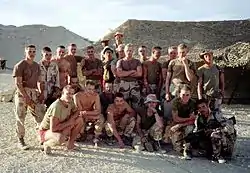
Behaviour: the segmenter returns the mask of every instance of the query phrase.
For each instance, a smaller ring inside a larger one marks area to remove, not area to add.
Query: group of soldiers
[[[204,50],[200,55],[205,64],[197,69],[195,63],[187,58],[188,48],[185,44],[168,47],[168,57],[163,63],[159,62],[162,48],[158,46],[153,47],[151,56],[147,57],[147,47],[142,45],[138,49],[139,58],[134,58],[134,46],[130,44],[123,45],[123,34],[118,32],[114,36],[116,44],[109,46],[109,40],[102,40],[103,49],[100,57],[96,57],[94,46],[87,46],[86,51],[87,56],[76,56],[77,46],[74,44],[69,44],[67,54],[65,46],[58,46],[55,57],[52,56],[52,50],[48,47],[42,48],[42,57],[39,63],[35,62],[36,48],[33,44],[25,47],[25,57],[15,65],[13,73],[17,90],[15,96],[16,129],[19,147],[25,150],[29,148],[24,141],[25,131],[24,122],[28,109],[34,117],[37,124],[38,135],[45,154],[50,154],[53,146],[65,144],[68,150],[75,149],[75,141],[85,141],[88,134],[93,133],[93,143],[97,145],[104,140],[109,145],[113,145],[118,141],[119,147],[123,149],[125,145],[131,146],[135,149],[153,152],[162,150],[161,144],[172,144],[174,150],[182,154],[184,159],[189,159],[195,155],[193,151],[197,150],[211,159],[220,163],[224,163],[226,158],[231,158],[236,138],[236,132],[234,128],[234,120],[222,117],[221,104],[224,93],[224,70],[213,63],[213,52]],[[193,135],[198,135],[199,140],[195,138],[186,138]]]

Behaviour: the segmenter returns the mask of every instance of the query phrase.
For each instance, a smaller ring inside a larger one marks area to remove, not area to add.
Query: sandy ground
[[[238,105],[224,106],[223,113],[224,111],[225,116],[236,116],[237,122],[236,129],[237,127],[238,136],[235,153],[232,161],[225,164],[212,163],[204,158],[194,158],[190,161],[186,161],[177,156],[174,152],[170,151],[165,154],[141,152],[143,153],[138,153],[128,148],[121,150],[116,147],[111,148],[104,145],[96,148],[89,144],[78,143],[80,150],[69,152],[64,150],[63,147],[56,147],[52,156],[47,156],[42,153],[38,141],[35,129],[34,130],[35,124],[31,115],[27,115],[25,126],[26,126],[26,135],[25,140],[31,147],[31,149],[27,151],[22,151],[16,148],[16,143],[17,139],[15,135],[15,117],[13,114],[14,103],[0,103],[0,120],[1,124],[0,129],[0,133],[1,137],[0,142],[0,173],[9,172],[86,172],[122,172],[137,173],[141,172],[164,173],[168,172],[175,173],[193,172],[194,173],[214,173],[218,172],[223,173],[250,173],[250,106]],[[11,80],[6,77],[8,76],[0,73],[0,87],[3,91],[7,84],[11,84]]]

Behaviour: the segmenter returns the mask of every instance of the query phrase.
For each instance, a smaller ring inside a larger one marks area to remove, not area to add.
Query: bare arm
[[[66,121],[61,123],[58,118],[57,118],[53,116],[51,116],[50,119],[50,130],[53,132],[60,132],[64,130],[66,128],[72,125],[72,121]]]
[[[142,66],[140,65],[141,66],[137,66],[136,72],[131,74],[132,77],[141,77],[142,75]]]
[[[203,84],[202,77],[199,77],[198,82],[197,91],[198,95],[198,99],[202,99],[202,93],[203,89],[202,82]]]
[[[79,96],[78,94],[80,94],[80,93],[76,94],[73,96],[74,105],[75,104],[77,108],[77,110],[81,111],[82,110],[82,106],[80,102]]]
[[[29,97],[24,89],[23,84],[23,82],[22,77],[16,77],[14,78],[15,82],[15,86],[16,86],[18,92],[21,93],[22,96],[26,98],[30,98]]]
[[[155,115],[156,122],[159,127],[162,128],[163,128],[164,124],[163,126],[163,121],[161,117],[159,116],[157,112],[153,115]]]
[[[143,73],[144,85],[147,85],[148,84],[147,77],[148,74],[146,73],[148,72],[147,67],[146,65],[143,65]]]
[[[167,82],[164,80],[166,80],[167,72],[167,68],[162,68],[162,74],[163,82]]]
[[[220,75],[219,77],[220,83],[219,87],[220,85],[220,89],[223,95],[224,95],[224,93],[225,81],[224,72],[220,72],[219,76]]]
[[[166,83],[165,82],[166,87],[165,85],[166,89],[166,94],[170,93],[169,92],[171,81],[172,76],[172,72],[167,72]]]
[[[190,69],[187,61],[183,63],[184,65],[185,72],[186,78],[187,78],[190,83],[192,79],[193,79],[194,75],[194,74],[193,70]]]
[[[120,68],[117,68],[117,73],[116,73],[118,77],[127,77],[131,75],[131,74],[136,72],[134,71],[136,70],[124,71]]]
[[[114,119],[114,114],[113,110],[109,107],[107,111],[107,120],[109,124],[110,124],[113,131],[113,133],[115,137],[118,141],[121,141],[122,140],[117,130],[116,125]]]

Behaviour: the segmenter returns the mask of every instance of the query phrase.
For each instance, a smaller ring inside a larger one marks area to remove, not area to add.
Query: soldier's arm
[[[198,95],[198,99],[202,99],[202,97],[203,85],[202,87],[203,80],[201,75],[198,79],[197,91]]]
[[[131,74],[130,76],[135,77],[141,77],[142,75],[142,65],[141,64],[137,66],[136,71],[136,72]]]
[[[158,88],[161,88],[163,83],[162,69],[161,67],[160,70],[160,71],[158,84]]]
[[[148,84],[147,77],[148,73],[147,75],[147,67],[144,63],[143,68],[143,75],[144,85],[147,85]]]
[[[189,82],[191,82],[192,78],[193,80],[194,74],[194,70],[190,68],[187,60],[185,60],[183,64],[184,64],[185,74],[186,77]]]
[[[132,109],[130,105],[126,102],[125,107],[125,108],[129,114],[129,115],[134,116],[136,115],[135,111]]]
[[[109,124],[110,124],[113,131],[113,133],[115,137],[118,141],[121,141],[121,138],[117,130],[116,125],[114,119],[114,113],[112,105],[110,105],[107,110],[107,120]]]
[[[21,95],[25,98],[29,98],[29,97],[24,89],[23,85],[23,81],[22,77],[14,77],[15,82],[15,86],[16,86],[18,92],[22,94]]]
[[[81,111],[82,110],[82,106],[79,98],[79,93],[78,93],[74,95],[73,98],[74,103],[78,111]]]
[[[222,95],[224,96],[225,80],[224,74],[224,70],[220,70],[219,76],[219,80],[220,84],[219,84]]]
[[[167,72],[167,68],[162,68],[162,74],[163,82],[165,82],[166,78],[167,74],[166,76]]]
[[[167,94],[171,93],[169,92],[171,81],[172,76],[172,72],[167,72],[166,83],[165,84],[166,90],[166,94]]]
[[[96,70],[93,74],[98,76],[102,76],[103,72],[103,69],[102,62],[99,62],[98,67]]]

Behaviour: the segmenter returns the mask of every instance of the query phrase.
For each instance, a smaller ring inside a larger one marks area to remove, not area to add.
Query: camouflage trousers
[[[162,138],[163,128],[159,127],[156,122],[149,130],[142,130],[143,134],[145,137],[149,137],[154,140],[156,141],[160,141]],[[137,136],[134,137],[133,140],[132,146],[141,145],[141,148],[143,148],[141,141],[141,137],[137,135]]]
[[[119,92],[121,92],[124,96],[125,100],[126,100],[132,104],[130,105],[134,108],[139,106],[138,105],[140,104],[141,97],[140,90],[140,86],[137,81],[133,81],[129,82],[127,81],[121,80],[119,86]]]
[[[212,157],[215,158],[219,158],[220,156],[225,157],[229,157],[230,159],[232,155],[234,150],[236,139],[236,130],[235,132],[230,134],[221,129],[218,129],[214,131],[210,134],[210,136],[212,147]]]
[[[14,113],[16,117],[16,131],[18,138],[21,138],[25,136],[25,129],[24,124],[27,113],[27,109],[31,113],[34,118],[37,125],[42,121],[45,114],[46,108],[44,104],[42,104],[38,103],[39,92],[36,89],[24,88],[25,91],[29,97],[33,100],[35,104],[33,105],[27,105],[24,98],[18,91],[15,93],[14,100],[15,107],[14,108]]]
[[[100,113],[99,117],[100,118],[94,121],[90,121],[86,119],[82,119],[84,120],[83,123],[83,127],[81,133],[85,132],[84,131],[84,130],[88,131],[91,127],[92,126],[94,126],[94,132],[95,136],[98,136],[102,134],[102,131],[104,127],[105,123],[105,119],[102,113],[101,115]]]
[[[77,63],[77,79],[78,77],[79,85],[82,87],[80,88],[84,88],[84,87],[86,83],[86,76],[84,76],[82,72],[82,68],[81,63]]]
[[[129,137],[131,137],[136,123],[136,119],[130,115],[129,114],[125,114],[121,119],[122,120],[119,120],[115,121],[116,127],[119,134],[122,135]],[[105,124],[105,128],[106,132],[109,137],[113,136],[113,129],[110,123],[106,122]]]
[[[117,78],[114,80],[113,87],[113,93],[115,93],[119,92],[119,88],[120,80],[121,79]]]
[[[183,148],[185,150],[190,150],[190,143],[186,143],[183,141],[178,141],[182,139],[190,133],[192,133],[194,128],[194,125],[190,125],[178,128],[179,129],[173,130],[174,129],[172,128],[179,124],[170,124],[166,126],[165,131],[164,137],[163,137],[165,142],[168,143],[171,141],[172,144],[175,151],[180,152],[182,152]]]
[[[148,84],[148,86],[146,89],[145,85],[142,90],[143,96],[145,96],[145,97],[149,94],[156,94],[159,99],[160,95],[160,90],[158,88],[157,84]]]

